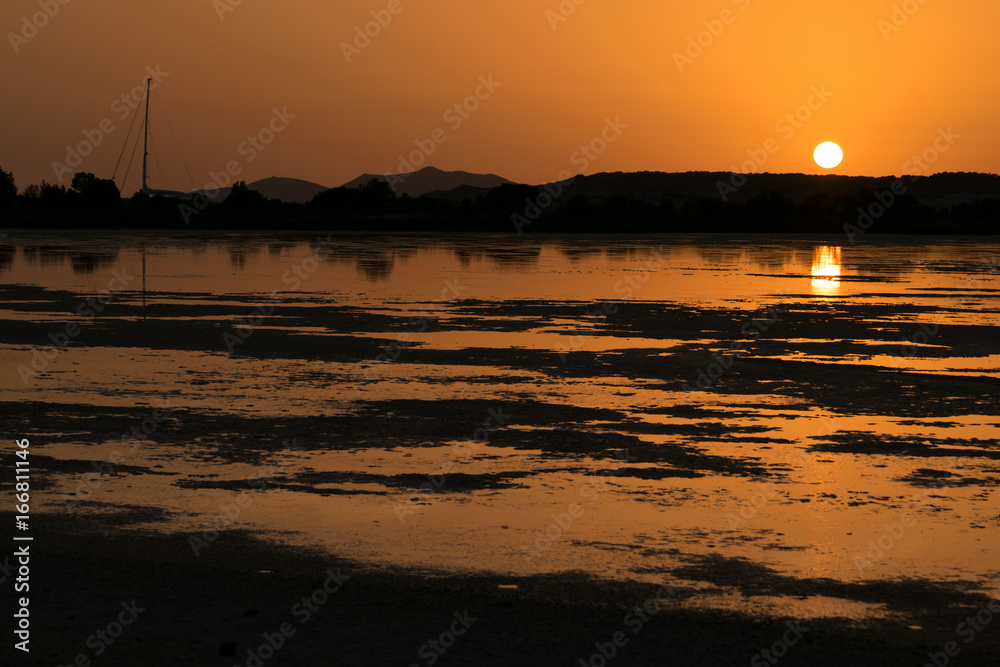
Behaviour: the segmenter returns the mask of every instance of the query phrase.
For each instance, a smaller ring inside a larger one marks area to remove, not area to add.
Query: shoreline
[[[922,603],[917,595],[909,618],[861,623],[842,619],[802,619],[694,609],[673,604],[697,595],[689,583],[673,579],[666,595],[663,586],[610,581],[570,574],[513,578],[487,574],[437,574],[377,569],[312,552],[271,545],[243,531],[225,531],[199,559],[192,556],[185,538],[121,529],[99,532],[85,518],[42,514],[35,516],[37,540],[33,543],[32,654],[15,664],[71,664],[77,655],[95,656],[93,633],[116,619],[117,610],[132,603],[143,611],[106,650],[103,664],[152,665],[243,665],[282,628],[293,629],[268,665],[425,665],[434,653],[428,642],[455,629],[456,617],[475,619],[434,662],[447,665],[561,665],[598,664],[601,646],[626,665],[707,665],[748,663],[782,641],[792,625],[805,629],[787,649],[786,664],[835,665],[920,665],[951,640],[961,643],[962,665],[990,665],[1000,649],[1000,633],[986,630],[967,645],[949,629],[966,615],[955,609],[926,609],[926,603],[939,607],[932,594]],[[13,520],[10,513],[0,513],[0,522]],[[154,656],[146,646],[159,647]]]

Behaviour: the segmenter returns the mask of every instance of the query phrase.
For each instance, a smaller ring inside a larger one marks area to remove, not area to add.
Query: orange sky
[[[911,157],[933,147],[942,127],[958,135],[925,171],[1000,171],[1000,41],[996,37],[1000,6],[995,0],[841,0],[835,4],[787,0],[574,0],[369,0],[290,0],[286,2],[189,0],[151,3],[128,0],[5,0],[0,7],[0,78],[4,95],[0,167],[14,172],[19,188],[44,179],[57,182],[55,162],[66,163],[67,150],[107,118],[113,128],[77,168],[110,178],[130,123],[112,102],[144,79],[147,65],[169,73],[157,89],[198,188],[233,161],[247,182],[278,174],[336,186],[364,172],[396,171],[400,155],[417,151],[416,140],[444,138],[425,163],[442,168],[496,173],[518,182],[554,181],[562,171],[728,170],[774,139],[760,171],[817,173],[811,149],[825,139],[841,143],[847,156],[835,173],[862,175],[900,174]],[[165,163],[150,186],[188,190],[192,186],[154,113],[158,158]],[[372,10],[392,20],[347,62],[343,44],[353,42],[356,28],[373,20]],[[260,152],[242,143],[272,122],[275,107],[295,116]],[[602,134],[608,118],[627,125],[601,155],[573,154]],[[484,98],[467,117],[444,113],[478,90]],[[707,46],[680,70],[676,55],[700,35]],[[59,7],[36,33],[22,22],[41,10],[38,5]],[[815,108],[798,127],[777,122],[811,100]],[[893,6],[917,9],[891,33]],[[478,80],[491,77],[500,85],[490,93]],[[832,94],[824,103],[810,91],[824,88]],[[556,23],[560,5],[576,9]]]

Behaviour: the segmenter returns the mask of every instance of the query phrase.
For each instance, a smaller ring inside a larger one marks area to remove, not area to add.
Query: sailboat
[[[145,113],[143,127],[143,152],[142,175],[142,184],[140,191],[146,195],[170,197],[188,197],[188,193],[173,190],[157,189],[149,187],[148,165],[149,149],[149,108],[152,77],[146,80]],[[122,153],[123,154],[131,135],[131,131],[126,137]],[[123,179],[123,184],[128,175],[128,166]],[[118,164],[116,165],[115,174],[117,173]],[[131,158],[128,165],[131,166]],[[138,141],[138,135],[135,140]],[[121,160],[120,154],[119,165]]]

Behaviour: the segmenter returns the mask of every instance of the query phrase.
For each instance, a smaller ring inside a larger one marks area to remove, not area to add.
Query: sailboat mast
[[[151,78],[147,78],[146,102],[145,109],[144,136],[144,151],[143,162],[142,185],[142,190],[145,194],[147,191],[147,168],[148,146],[148,134],[149,112],[149,98]]]

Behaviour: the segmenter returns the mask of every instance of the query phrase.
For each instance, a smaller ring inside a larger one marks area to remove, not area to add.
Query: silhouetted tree
[[[84,205],[91,206],[111,206],[120,203],[120,193],[114,181],[109,179],[100,179],[91,173],[78,172],[74,175],[71,185],[71,190],[79,194]]]
[[[63,186],[59,186],[50,184],[43,180],[40,187],[39,198],[39,203],[43,208],[51,210],[67,207],[70,201],[71,193]]]
[[[224,206],[232,208],[247,208],[257,206],[266,202],[266,198],[258,191],[249,189],[245,181],[237,181],[233,185],[229,194],[223,203]]]
[[[17,191],[14,179],[13,174],[0,169],[0,209],[8,209],[13,207],[16,201]]]
[[[361,187],[361,205],[366,211],[374,213],[384,213],[390,208],[395,198],[395,194],[389,183],[381,179],[372,179]]]

